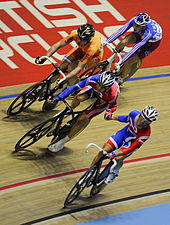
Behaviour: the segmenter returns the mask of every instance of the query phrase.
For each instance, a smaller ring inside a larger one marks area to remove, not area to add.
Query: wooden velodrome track
[[[125,125],[114,121],[105,121],[102,114],[93,119],[88,127],[78,136],[67,144],[62,151],[55,154],[49,152],[46,148],[50,140],[44,138],[29,148],[30,152],[26,152],[19,156],[12,154],[15,144],[23,134],[37,124],[55,114],[57,109],[47,113],[40,112],[42,103],[35,103],[30,109],[14,118],[6,118],[6,111],[13,98],[8,98],[0,99],[0,113],[1,117],[0,126],[0,147],[1,151],[0,158],[0,187],[0,216],[2,225],[35,224],[60,224],[69,225],[76,224],[98,218],[121,213],[137,209],[170,202],[170,115],[170,90],[169,86],[170,82],[170,76],[157,78],[138,80],[126,82],[122,88],[119,98],[117,112],[114,114],[127,114],[130,110],[135,109],[141,110],[145,105],[153,105],[159,110],[159,120],[152,124],[152,134],[150,139],[136,152],[128,159],[120,171],[120,175],[114,183],[110,185],[100,194],[94,198],[89,198],[89,189],[85,190],[72,206],[63,209],[64,200],[77,179],[82,175],[82,169],[87,168],[90,164],[97,151],[93,148],[89,150],[89,154],[83,151],[88,143],[92,142],[102,146],[109,136]],[[134,77],[149,76],[161,74],[170,74],[170,66],[165,67],[139,70]],[[0,96],[6,96],[19,93],[30,85],[29,84],[0,88]]]

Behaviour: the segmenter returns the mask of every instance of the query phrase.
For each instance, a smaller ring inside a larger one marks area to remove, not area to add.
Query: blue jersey
[[[118,121],[120,122],[129,123],[125,127],[117,132],[108,139],[107,143],[109,143],[112,147],[117,149],[121,147],[123,148],[126,153],[131,153],[135,150],[139,148],[150,136],[151,132],[151,129],[150,124],[147,128],[139,129],[135,126],[135,121],[136,117],[141,113],[137,110],[133,110],[128,114],[130,115],[122,115],[118,116]]]
[[[143,46],[148,42],[154,42],[158,41],[162,39],[162,30],[161,26],[156,22],[157,21],[151,20],[147,25],[145,30],[141,32],[138,33],[141,37],[140,41],[134,45],[132,49],[127,53],[125,55],[122,59],[121,65],[131,57]],[[110,43],[112,42],[118,38],[131,28],[135,22],[135,17],[134,17],[127,23],[116,32],[111,35],[111,36],[105,41]]]

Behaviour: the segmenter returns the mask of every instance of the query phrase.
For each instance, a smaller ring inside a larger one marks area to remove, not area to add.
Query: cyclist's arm
[[[56,51],[62,47],[63,47],[67,45],[67,42],[63,39],[61,40],[50,47],[51,48],[47,51],[46,56],[51,57]]]
[[[63,91],[63,92],[59,94],[59,97],[57,97],[54,99],[54,103],[55,102],[59,100],[61,99],[59,98],[63,99],[67,97],[72,93],[75,91],[77,91],[81,89],[86,86],[86,83],[88,78],[84,80],[79,82],[80,83],[74,84],[76,85],[71,86]]]
[[[148,140],[149,136],[144,136],[140,137],[133,142],[130,146],[130,147],[127,148],[123,147],[121,149],[122,154],[125,155],[131,153],[141,147],[142,144],[147,140]]]
[[[66,79],[67,80],[68,80],[77,75],[84,69],[84,64],[81,62],[79,62],[76,68],[71,71],[71,72],[67,74]]]
[[[122,27],[117,31],[110,36],[106,41],[106,42],[110,43],[117,39],[118,38],[122,35],[132,27],[134,22],[134,18],[133,18]]]
[[[131,50],[127,53],[126,53],[122,59],[122,61],[120,65],[120,66],[124,63],[130,58],[143,46],[149,41],[152,36],[151,32],[149,31],[147,35],[143,38],[136,44],[135,44]]]

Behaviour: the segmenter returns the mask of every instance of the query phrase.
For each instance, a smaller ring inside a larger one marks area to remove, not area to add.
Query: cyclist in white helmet
[[[109,175],[103,183],[97,187],[96,188],[96,192],[98,192],[102,189],[108,184],[112,183],[114,179],[118,176],[119,170],[123,165],[123,161],[128,157],[135,151],[140,148],[145,141],[150,137],[151,132],[151,128],[150,124],[158,119],[158,111],[152,106],[146,106],[141,112],[137,110],[133,110],[127,115],[118,115],[120,116],[113,115],[110,117],[104,119],[115,120],[125,123],[129,123],[125,127],[118,131],[107,140],[103,147],[104,150],[107,151],[110,158],[115,158],[117,161],[117,165],[112,171],[111,170]],[[100,151],[93,160],[93,161],[91,166],[95,164],[103,155]]]
[[[113,112],[116,110],[117,106],[117,100],[119,92],[119,87],[117,83],[115,81],[114,75],[115,74],[110,71],[106,71],[101,74],[98,74],[90,77],[68,88],[62,92],[59,96],[59,98],[57,97],[52,101],[57,102],[60,98],[64,99],[65,98],[75,91],[77,91],[81,90],[74,98],[71,105],[73,109],[74,108],[77,107],[80,103],[90,98],[96,98],[97,100],[82,113],[79,117],[77,121],[72,128],[70,132],[67,136],[56,143],[49,146],[48,149],[53,152],[56,152],[60,150],[64,147],[64,144],[85,128],[89,123],[91,119],[101,113],[108,108],[109,111]]]
[[[162,31],[161,27],[158,23],[151,19],[150,20],[150,16],[146,13],[140,13],[135,17],[134,17],[122,27],[117,31],[110,36],[110,37],[105,41],[110,43],[114,41],[124,34],[126,32],[132,27],[133,27],[134,31],[128,34],[125,38],[120,41],[116,47],[117,52],[121,52],[124,48],[124,47],[129,45],[134,44],[133,48],[128,52],[125,54],[120,65],[116,64],[114,68],[118,71],[119,71],[121,67],[121,77],[119,77],[118,82],[120,85],[125,81],[128,79],[138,70],[142,63],[143,59],[156,49],[160,44],[162,37]]]

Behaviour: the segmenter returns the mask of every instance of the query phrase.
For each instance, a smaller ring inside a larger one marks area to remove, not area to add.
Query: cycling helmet
[[[116,75],[111,71],[107,71],[103,72],[100,76],[98,81],[99,85],[107,89],[109,89],[114,83],[115,79],[114,75]]]
[[[79,38],[82,39],[88,40],[92,38],[93,36],[94,38],[95,31],[94,26],[89,24],[85,24],[81,26],[80,26],[77,31],[78,33]]]
[[[139,13],[135,18],[135,23],[138,25],[142,26],[146,26],[150,21],[150,16],[146,13]]]
[[[141,113],[141,116],[146,120],[150,122],[150,123],[158,119],[158,111],[152,106],[147,106],[144,108],[143,109]]]

